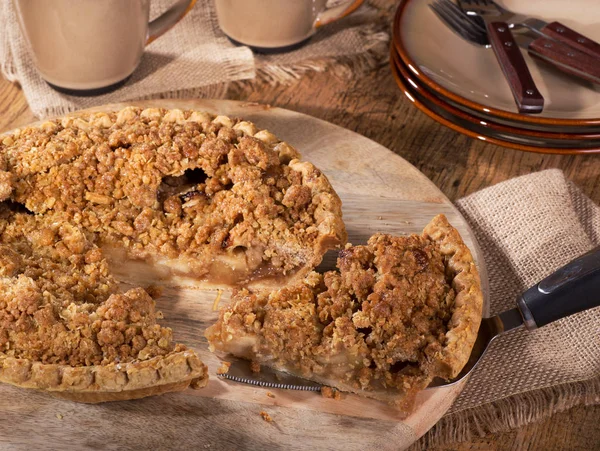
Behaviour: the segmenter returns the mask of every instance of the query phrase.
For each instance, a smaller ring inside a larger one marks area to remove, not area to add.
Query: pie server
[[[483,318],[479,330],[470,358],[461,372],[455,379],[447,381],[437,377],[428,388],[455,384],[472,372],[493,340],[506,332],[524,327],[530,331],[571,315],[600,305],[600,246],[570,262],[524,292],[517,298],[516,307],[489,318]],[[231,366],[228,373],[218,375],[230,380],[263,387],[316,391],[320,391],[321,385],[311,381],[262,367],[260,373],[251,373],[249,362],[233,357]]]

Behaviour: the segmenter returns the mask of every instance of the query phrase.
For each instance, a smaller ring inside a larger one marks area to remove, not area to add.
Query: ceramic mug
[[[166,32],[188,13],[197,0],[180,0],[158,18],[149,22],[150,0],[15,0],[22,31],[30,46],[35,65],[43,78],[54,88],[62,92],[78,95],[94,95],[108,92],[124,84],[140,62],[145,46]]]
[[[291,50],[300,46],[308,40],[322,26],[348,15],[360,6],[364,0],[337,0],[334,5],[328,6],[328,0],[215,0],[216,11],[219,25],[222,30],[234,43],[248,46],[259,52],[270,53]]]

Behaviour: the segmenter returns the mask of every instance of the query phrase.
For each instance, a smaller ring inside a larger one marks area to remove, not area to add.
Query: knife
[[[563,24],[557,21],[549,23],[542,20],[528,17],[524,15],[513,12],[504,8],[492,0],[486,2],[496,7],[497,13],[493,15],[493,21],[506,22],[511,29],[521,27],[525,27],[539,34],[547,36],[561,42],[590,56],[596,58],[600,58],[600,44],[589,38],[575,31]]]
[[[527,50],[529,54],[552,65],[556,68],[564,72],[600,85],[600,57],[594,57],[589,54],[576,49],[560,41],[542,35],[526,32],[524,33],[513,33],[515,40],[519,46]]]
[[[508,21],[510,29],[521,26],[525,27],[536,33],[546,36],[563,43],[579,51],[597,59],[595,63],[600,64],[600,44],[562,24],[557,21],[549,23],[539,19],[528,18],[522,21]]]

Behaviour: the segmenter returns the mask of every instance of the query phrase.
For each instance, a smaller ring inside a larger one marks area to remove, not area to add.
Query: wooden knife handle
[[[558,41],[549,38],[541,37],[530,43],[528,48],[531,55],[544,60],[553,65],[559,70],[589,81],[600,84],[600,61],[596,58],[584,53]]]
[[[549,37],[562,42],[580,51],[598,59],[596,64],[600,65],[600,44],[586,37],[567,27],[559,22],[552,22],[541,29],[540,31]]]
[[[507,24],[503,22],[492,22],[488,24],[488,35],[490,42],[500,66],[510,87],[520,113],[526,113],[533,114],[542,112],[544,104],[543,97],[537,88],[534,82],[518,45],[514,39],[510,30]]]

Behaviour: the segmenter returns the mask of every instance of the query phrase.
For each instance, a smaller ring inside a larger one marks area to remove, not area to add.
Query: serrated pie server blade
[[[232,381],[267,388],[308,391],[320,391],[322,386],[318,383],[283,372],[274,370],[265,366],[261,366],[260,373],[255,373],[250,368],[250,362],[242,359],[238,359],[231,356],[227,356],[226,361],[231,362],[228,373],[217,373],[218,376]]]

